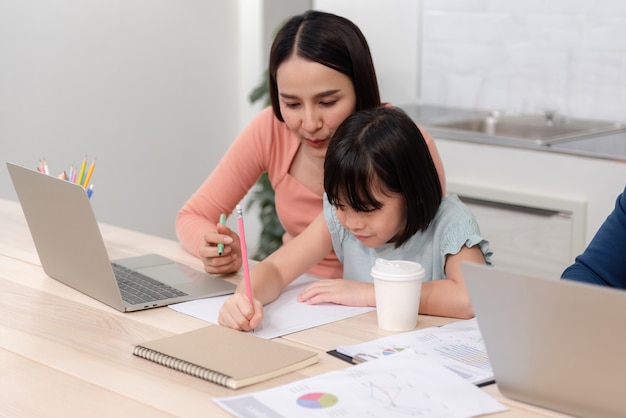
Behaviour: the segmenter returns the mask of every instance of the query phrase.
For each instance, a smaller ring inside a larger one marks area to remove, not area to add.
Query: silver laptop
[[[510,398],[573,415],[587,417],[626,417],[626,291],[569,281],[535,278],[483,265],[462,263],[462,271],[500,392]]]
[[[110,261],[90,202],[84,189],[79,185],[7,162],[8,169],[44,270],[47,275],[85,294],[122,312],[136,311],[196,299],[234,293],[236,286],[227,281],[155,254]]]

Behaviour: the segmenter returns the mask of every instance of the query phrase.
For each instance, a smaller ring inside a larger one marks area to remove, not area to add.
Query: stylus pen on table
[[[224,244],[222,243],[218,243],[217,248],[218,254],[219,256],[223,255],[224,248]],[[226,221],[226,215],[222,213],[220,216],[219,221],[220,224],[224,225]]]
[[[240,205],[236,205],[236,209],[238,217],[238,223],[241,246],[242,260],[244,271],[244,277],[247,297],[248,297],[250,303],[253,304],[253,300],[250,281],[250,276],[248,259],[247,252],[247,247],[244,228],[242,209]]]

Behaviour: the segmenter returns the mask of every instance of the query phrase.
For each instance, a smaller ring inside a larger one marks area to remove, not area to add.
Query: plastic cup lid
[[[399,279],[406,278],[412,278],[416,276],[423,276],[424,272],[424,268],[419,263],[410,261],[398,260],[389,260],[378,258],[371,270],[371,274],[378,277],[384,276],[388,276],[391,278]]]

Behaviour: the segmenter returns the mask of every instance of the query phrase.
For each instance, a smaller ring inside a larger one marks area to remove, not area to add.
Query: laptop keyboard
[[[126,302],[132,304],[139,304],[172,298],[187,295],[187,294],[177,289],[153,279],[138,272],[115,263],[111,263],[118,283],[122,298]]]

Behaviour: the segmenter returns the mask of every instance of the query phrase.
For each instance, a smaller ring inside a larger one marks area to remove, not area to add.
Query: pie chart
[[[394,354],[397,352],[400,352],[404,350],[404,348],[397,348],[393,347],[395,348],[388,348],[384,350],[383,350],[382,354],[385,356],[389,355]]]
[[[332,394],[319,392],[313,392],[300,396],[297,400],[297,404],[300,406],[311,409],[318,409],[327,408],[333,406],[338,403],[338,398]]]

